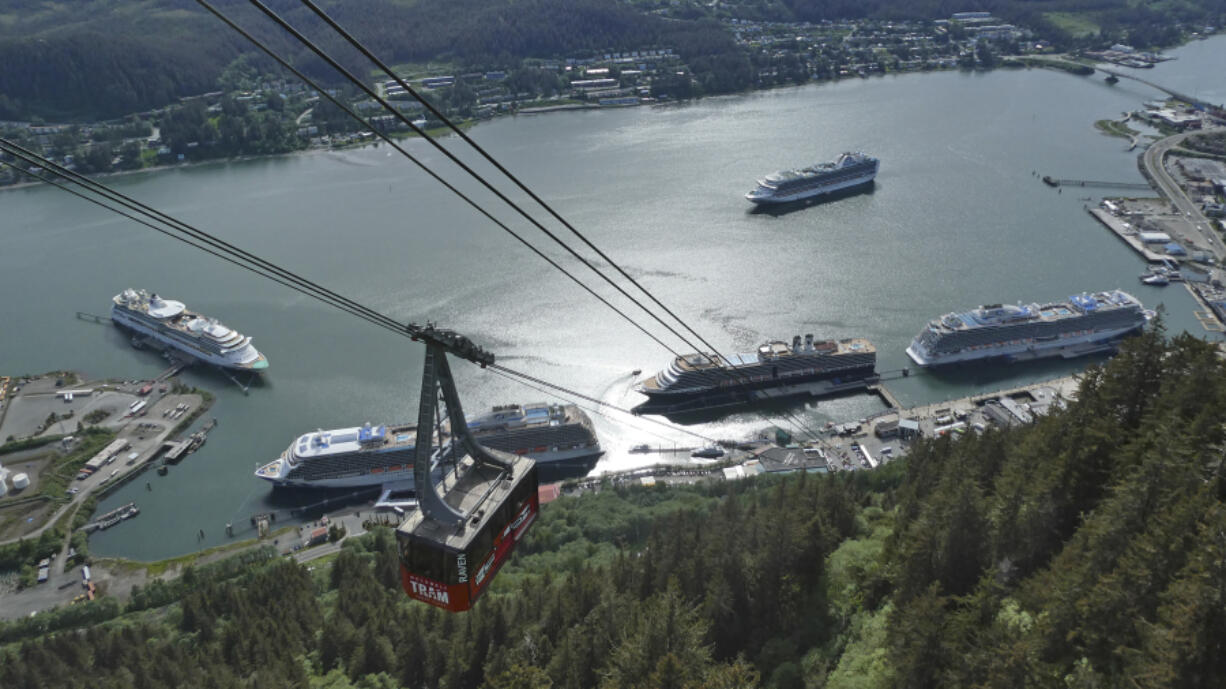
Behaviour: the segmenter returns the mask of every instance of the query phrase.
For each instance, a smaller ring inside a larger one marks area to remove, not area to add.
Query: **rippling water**
[[[1143,181],[1122,140],[1098,135],[1091,125],[1158,95],[1145,86],[1028,70],[897,76],[784,89],[682,105],[502,118],[476,127],[471,134],[722,351],[746,351],[764,340],[811,332],[821,337],[865,336],[878,345],[880,371],[901,369],[908,340],[934,315],[983,303],[1050,300],[1085,290],[1125,287],[1151,306],[1166,303],[1170,327],[1202,334],[1186,291],[1139,286],[1140,259],[1083,211],[1082,190],[1058,195],[1035,176]],[[216,392],[218,427],[205,447],[162,478],[136,481],[98,507],[138,500],[142,516],[92,538],[95,552],[153,559],[195,550],[200,528],[209,546],[224,541],[223,526],[267,508],[268,488],[250,475],[254,466],[279,454],[296,435],[314,428],[411,419],[415,411],[421,354],[418,346],[50,189],[27,189],[0,193],[1,369],[19,373],[72,367],[102,377],[151,377],[163,361],[130,348],[115,330],[74,320],[74,311],[106,312],[111,295],[128,286],[157,290],[249,334],[272,361],[266,383],[245,397],[220,376],[188,373],[188,381]],[[381,147],[187,168],[110,180],[120,190],[400,319],[435,320],[464,332],[496,353],[502,363],[622,406],[636,404],[631,370],[654,371],[668,364],[668,354],[400,159]],[[874,192],[782,215],[751,213],[743,195],[764,173],[828,159],[847,149],[864,149],[883,161]],[[904,403],[922,403],[1059,375],[1085,367],[1085,360],[914,376],[890,383]],[[1221,100],[1226,39],[1218,37],[1174,51],[1181,59],[1147,71],[1144,77]],[[597,470],[634,466],[653,457],[627,453],[634,443],[693,445],[686,436],[636,420],[595,418],[608,454]],[[456,365],[468,411],[499,403],[544,399],[544,394],[467,366]],[[798,411],[814,424],[863,416],[880,408],[874,399],[862,396],[813,403]],[[720,436],[745,434],[771,422],[744,413],[699,429]],[[508,211],[498,215],[534,240],[540,234]],[[441,158],[416,140],[408,146],[434,164]]]

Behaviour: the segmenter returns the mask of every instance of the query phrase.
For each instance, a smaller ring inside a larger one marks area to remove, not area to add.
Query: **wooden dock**
[[[884,383],[880,383],[871,385],[866,388],[868,392],[878,395],[888,407],[894,410],[902,409],[902,404],[894,394],[886,387]]]

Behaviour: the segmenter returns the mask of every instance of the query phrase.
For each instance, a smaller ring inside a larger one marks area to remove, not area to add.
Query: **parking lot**
[[[4,418],[3,433],[25,430],[24,438],[32,431],[53,435],[77,433],[77,423],[93,412],[98,412],[99,424],[117,430],[115,449],[102,459],[97,470],[79,479],[70,479],[66,491],[69,501],[65,504],[32,502],[46,507],[40,512],[22,511],[23,528],[28,517],[30,526],[14,536],[35,537],[67,511],[72,509],[89,495],[105,491],[122,482],[157,456],[170,433],[184,418],[203,404],[203,398],[196,394],[174,394],[146,381],[118,381],[92,386],[74,385],[70,390],[90,390],[87,394],[75,394],[70,402],[64,402],[65,385],[55,386],[55,380],[44,379],[23,385],[11,400],[13,413]],[[52,606],[68,604],[82,594],[80,564],[66,567],[68,548],[67,541],[57,556],[50,560],[48,581],[19,592],[14,591],[15,581],[0,581],[0,618],[13,618]],[[79,441],[65,440],[46,446],[4,456],[6,468],[29,474],[31,485],[19,491],[10,490],[0,502],[0,507],[39,494],[39,476],[55,456],[72,450]],[[74,412],[68,420],[48,425],[44,423],[53,408],[59,417],[66,407]],[[110,577],[103,570],[96,570],[93,577],[104,592]],[[187,408],[177,417],[170,413],[184,404]],[[133,415],[133,404],[144,402]],[[139,392],[145,387],[149,388],[143,396]]]
[[[873,417],[831,426],[825,430],[820,442],[812,443],[813,450],[824,459],[830,471],[851,471],[875,468],[905,454],[911,441],[919,437],[938,437],[949,434],[959,435],[983,431],[994,426],[1003,427],[1032,423],[1035,417],[1046,413],[1055,405],[1062,405],[1076,394],[1077,380],[1070,376],[1042,383],[897,411],[886,412]]]

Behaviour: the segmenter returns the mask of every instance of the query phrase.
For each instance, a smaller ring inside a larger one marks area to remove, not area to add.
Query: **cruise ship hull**
[[[331,478],[324,480],[300,480],[259,476],[278,488],[344,489],[365,488],[374,488],[387,483],[407,481],[406,485],[411,486],[413,482],[413,475],[412,466],[411,465],[396,471],[384,471],[356,473],[352,476]]]
[[[909,357],[918,365],[924,367],[934,367],[978,361],[999,361],[1014,362],[1056,357],[1073,358],[1115,349],[1121,339],[1140,330],[1141,324],[1134,326],[1101,331],[1082,335],[1059,338],[1047,341],[1023,342],[1016,344],[1003,343],[999,346],[971,351],[966,350],[933,355],[925,350],[913,340],[906,350]]]
[[[413,484],[413,468],[411,464],[401,466],[393,470],[386,468],[373,468],[363,472],[354,471],[353,475],[312,480],[297,480],[278,475],[281,472],[274,470],[265,472],[257,471],[256,476],[267,481],[277,488],[320,489],[341,489],[372,488],[395,482],[411,491]],[[603,450],[597,447],[542,452],[537,454],[526,453],[544,467],[550,467],[559,472],[573,466],[592,466],[603,454]]]
[[[650,414],[681,418],[721,411],[725,412],[776,401],[824,397],[862,391],[880,379],[872,368],[866,370],[847,372],[836,378],[815,378],[807,380],[790,381],[786,384],[767,387],[743,388],[734,391],[704,392],[688,394],[677,394],[651,395],[647,401],[630,410],[637,415]]]
[[[769,206],[790,204],[819,197],[837,195],[844,196],[859,190],[866,190],[873,185],[875,179],[876,171],[853,179],[826,184],[811,188],[773,194],[768,196],[759,194],[759,190],[752,191],[746,194],[746,199],[759,206]]]
[[[241,363],[182,341],[178,337],[133,318],[127,312],[117,307],[112,307],[111,318],[114,323],[133,332],[138,335],[147,337],[169,349],[173,349],[195,361],[199,361],[230,370],[259,372],[268,368],[268,360],[261,354],[251,363]]]

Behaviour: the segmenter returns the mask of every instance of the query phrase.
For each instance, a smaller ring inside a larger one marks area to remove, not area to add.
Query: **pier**
[[[879,383],[874,385],[871,385],[866,388],[868,392],[878,395],[887,406],[892,410],[898,410],[902,408],[902,404],[894,394],[888,388],[884,383]]]
[[[179,441],[168,441],[163,445],[168,449],[163,456],[163,464],[177,464],[186,454],[190,443],[190,439]]]
[[[163,382],[176,375],[189,365],[187,363],[173,358],[170,366],[159,374],[155,379],[156,382]]]
[[[109,317],[101,316],[85,312],[78,311],[76,314],[77,319],[99,324],[108,324],[112,322]]]
[[[1206,331],[1219,333],[1226,332],[1226,327],[1219,318],[1218,312],[1202,290],[1214,290],[1206,285],[1195,285],[1185,282],[1185,287],[1197,302],[1204,310],[1194,310],[1194,315]]]
[[[1129,227],[1122,221],[1103,209],[1093,208],[1087,208],[1087,212],[1098,220],[1143,257],[1148,263],[1161,263],[1167,256],[1155,252],[1148,248],[1140,239],[1137,232]]]
[[[217,424],[216,419],[212,419],[203,425],[201,429],[192,434],[188,438],[178,441],[168,441],[162,446],[168,449],[163,457],[163,465],[179,463],[186,455],[193,452],[205,443],[208,434]]]
[[[1045,176],[1042,180],[1050,186],[1057,187],[1067,186],[1086,187],[1094,187],[1118,189],[1151,190],[1150,184],[1142,183],[1136,183],[1105,181],[1069,179],[1058,179]]]

